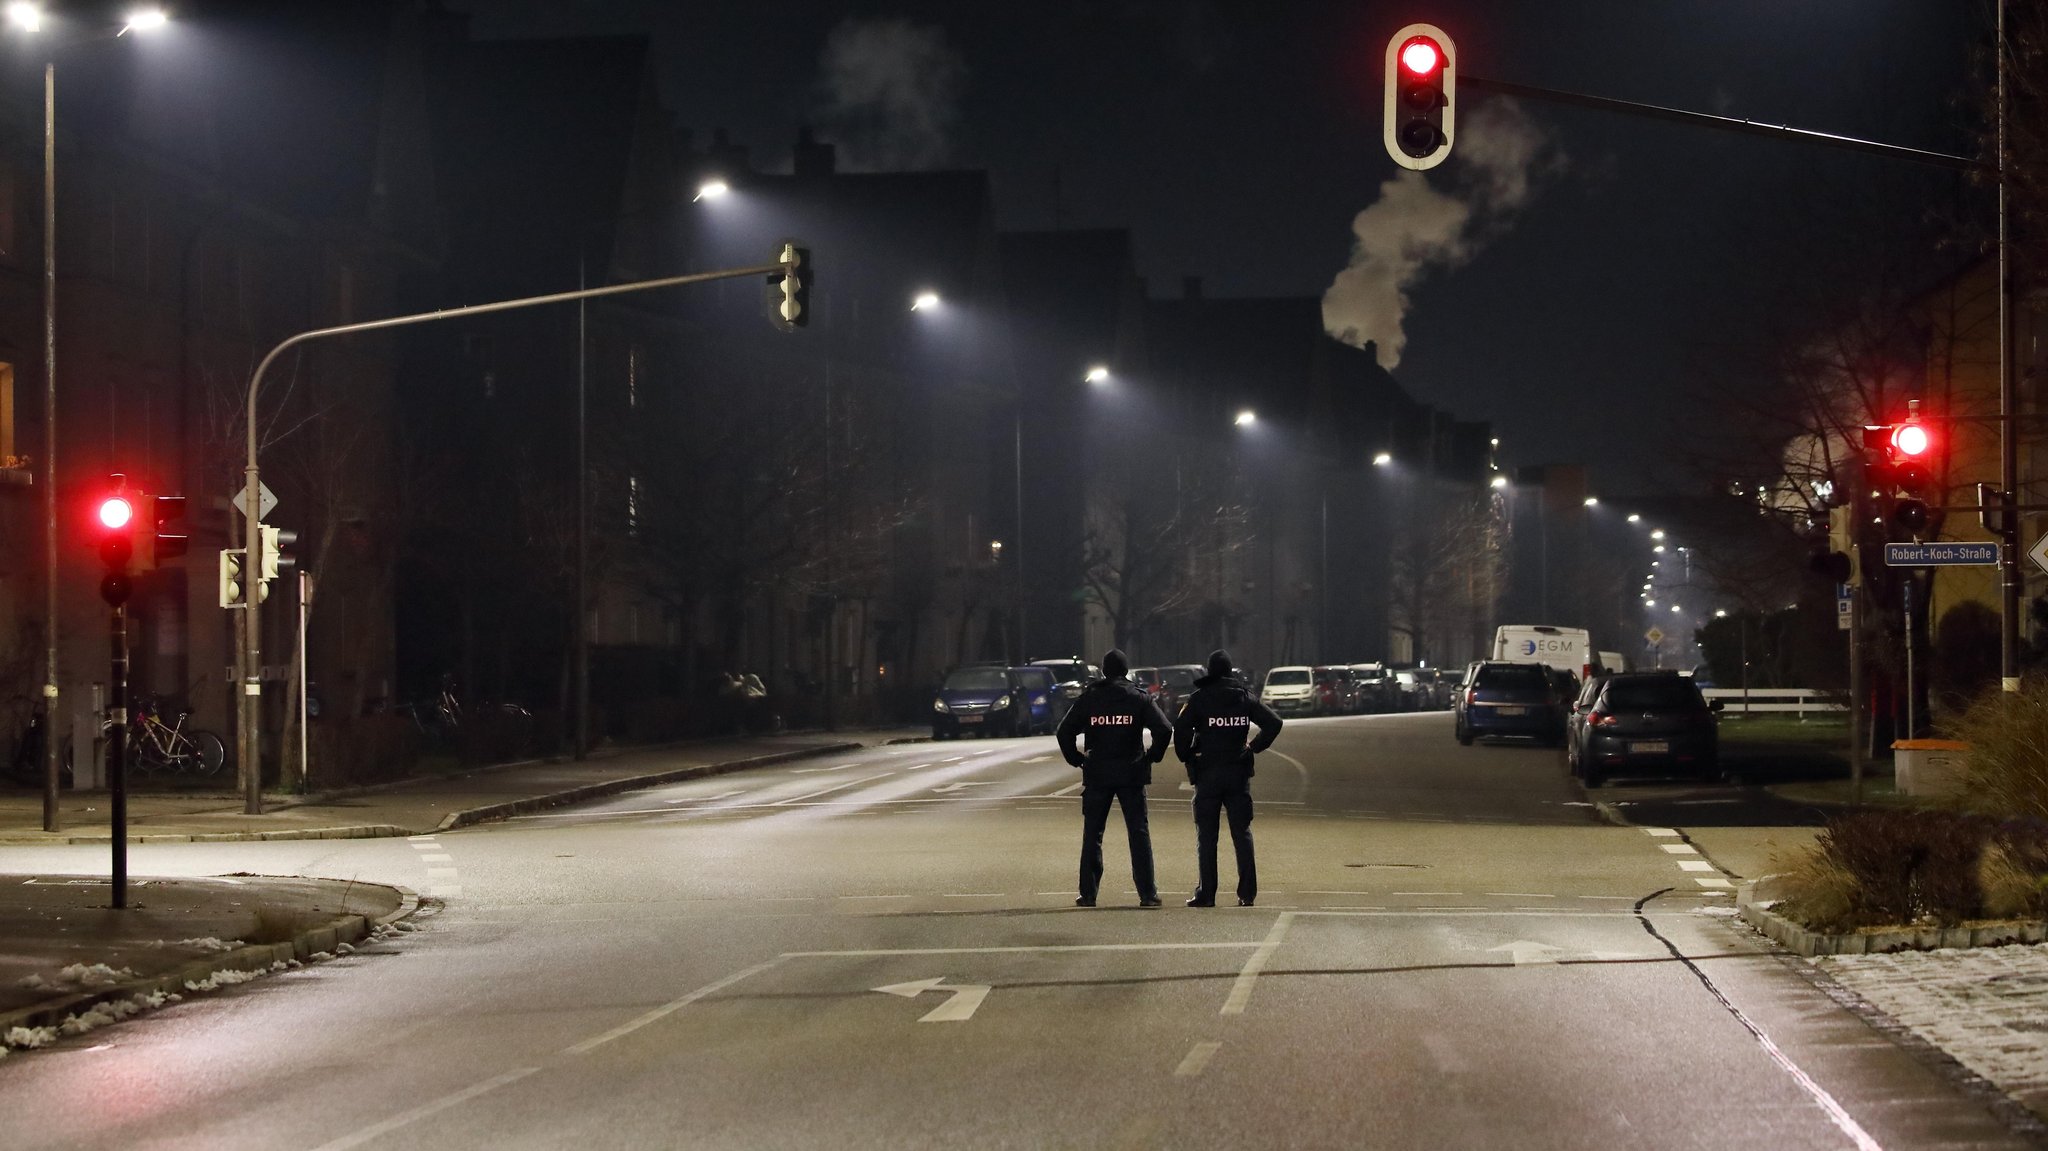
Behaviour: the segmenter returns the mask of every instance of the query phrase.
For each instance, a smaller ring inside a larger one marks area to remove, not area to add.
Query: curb
[[[531,797],[454,812],[443,818],[434,832],[447,831],[526,813],[668,783],[724,774],[796,760],[850,753],[866,746],[856,741],[796,749],[716,764],[699,765],[613,780]]]
[[[368,936],[374,928],[404,919],[417,911],[420,899],[416,892],[396,885],[380,885],[400,892],[400,906],[390,914],[372,919],[361,915],[342,915],[299,933],[289,942],[251,945],[198,958],[162,974],[81,992],[34,1006],[0,1014],[0,1036],[15,1027],[56,1027],[72,1015],[83,1013],[100,1004],[158,992],[185,994],[186,983],[202,981],[223,971],[258,971],[282,961],[303,961],[320,952],[330,952],[341,943],[353,944]]]
[[[883,741],[883,746],[909,745],[934,742],[934,738],[929,736],[919,736],[917,737],[901,737],[888,739]]]
[[[270,831],[130,834],[126,839],[129,844],[247,842],[281,840],[321,840],[400,837],[449,830],[533,811],[668,783],[760,767],[793,760],[853,752],[867,745],[857,742],[843,742],[795,749],[715,764],[700,765],[616,779],[556,792],[450,813],[433,828],[412,829],[391,824],[346,825],[327,828],[303,828]],[[0,837],[0,846],[110,845],[111,834],[38,838]]]
[[[277,840],[320,840],[392,837],[414,834],[406,829],[390,824],[348,825],[326,828],[308,828],[242,832],[186,833],[151,833],[131,835],[125,838],[129,844],[238,842]],[[37,838],[0,838],[0,846],[111,845],[111,834]]]
[[[1938,928],[1901,928],[1881,931],[1833,934],[1810,930],[1773,911],[1755,899],[1755,884],[1747,884],[1738,890],[1738,909],[1743,920],[1788,950],[1801,956],[1881,954],[1902,951],[2040,943],[2048,940],[2048,921],[2009,921],[1973,927]]]

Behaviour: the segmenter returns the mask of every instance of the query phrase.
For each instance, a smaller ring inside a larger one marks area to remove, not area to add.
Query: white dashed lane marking
[[[1181,1078],[1191,1078],[1200,1075],[1221,1046],[1220,1042],[1210,1041],[1195,1044],[1176,1068],[1173,1074]]]

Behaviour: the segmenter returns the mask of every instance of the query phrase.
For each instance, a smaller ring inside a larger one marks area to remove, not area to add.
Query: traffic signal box
[[[1401,28],[1388,42],[1385,59],[1383,139],[1389,155],[1400,166],[1416,171],[1433,168],[1447,158],[1455,139],[1455,97],[1456,49],[1450,38],[1434,25],[1418,23]]]
[[[109,605],[119,607],[133,594],[130,569],[134,556],[134,535],[137,521],[136,506],[140,498],[127,489],[124,477],[110,477],[110,487],[94,500],[92,524],[98,552],[104,571],[100,587],[101,596]]]
[[[1934,486],[1933,469],[1938,451],[1935,433],[1918,419],[1916,414],[1897,424],[1865,426],[1864,431],[1865,464],[1869,474],[1869,487],[1882,503],[1883,517],[1893,534],[1915,540],[1927,530],[1932,516],[1926,500]]]
[[[809,325],[811,312],[810,300],[814,277],[810,250],[795,239],[786,239],[778,246],[776,259],[786,265],[785,271],[766,277],[767,296],[765,301],[770,321],[780,330],[792,331]]]

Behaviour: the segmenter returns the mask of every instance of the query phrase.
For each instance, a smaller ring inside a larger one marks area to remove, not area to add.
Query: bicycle
[[[179,711],[172,722],[165,722],[160,701],[144,700],[131,709],[128,737],[127,760],[130,766],[148,775],[164,770],[208,776],[218,771],[225,760],[225,748],[221,739],[209,731],[184,728],[189,712]]]

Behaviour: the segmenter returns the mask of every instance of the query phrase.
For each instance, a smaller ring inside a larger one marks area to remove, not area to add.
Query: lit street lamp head
[[[40,5],[26,0],[13,0],[5,5],[5,19],[10,26],[28,32],[36,32],[41,29],[43,13]]]
[[[1371,462],[1374,467],[1385,467],[1393,464],[1393,458],[1389,452],[1382,451],[1374,455]]]
[[[941,302],[939,295],[932,291],[922,291],[915,296],[911,305],[911,311],[929,311],[936,310]]]
[[[711,178],[700,184],[693,201],[716,200],[727,196],[730,192],[730,186],[725,180],[718,178]]]
[[[1499,489],[1505,489],[1510,485],[1507,476],[1503,475],[1495,475],[1490,482],[1492,488]]]
[[[1594,507],[1599,505],[1599,499],[1595,496],[1589,496],[1584,499],[1584,506],[1589,507]]]
[[[1250,409],[1243,409],[1236,416],[1234,422],[1238,427],[1249,427],[1256,423],[1257,417],[1255,412]]]
[[[145,32],[160,29],[168,23],[168,15],[161,7],[147,6],[132,10],[128,13],[125,24],[120,34],[124,35],[130,31]]]
[[[1101,384],[1107,382],[1110,377],[1110,370],[1104,365],[1094,365],[1089,368],[1084,377],[1085,381],[1092,384]]]

